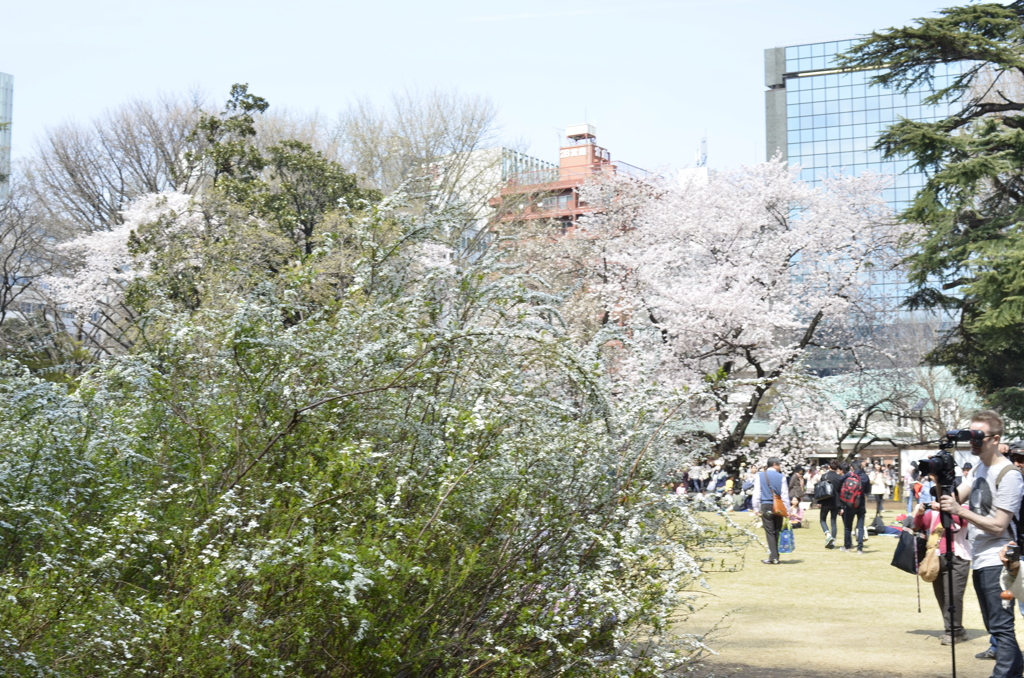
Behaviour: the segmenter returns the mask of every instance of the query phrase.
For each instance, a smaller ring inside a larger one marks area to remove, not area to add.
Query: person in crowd
[[[790,477],[788,491],[791,498],[795,497],[798,501],[803,498],[805,485],[804,476],[804,468],[801,466],[796,466]]]
[[[753,495],[758,504],[769,549],[769,557],[760,562],[767,564],[779,564],[778,539],[784,516],[773,514],[773,495],[779,495],[782,499],[784,506],[790,506],[788,486],[781,471],[781,460],[775,456],[768,460],[766,470],[757,474],[754,479]]]
[[[869,477],[872,498],[875,502],[876,508],[876,514],[881,514],[883,509],[883,503],[886,493],[886,480],[885,475],[880,464],[876,464],[872,472]]]
[[[840,466],[836,460],[832,460],[829,464],[827,473],[823,476],[822,480],[831,483],[833,487],[832,496],[819,501],[819,517],[822,531],[825,535],[826,541],[825,546],[828,550],[834,548],[835,537],[838,533],[836,524],[839,507],[839,495],[842,483],[842,477],[839,473]],[[830,530],[827,520],[831,517]]]
[[[741,484],[737,479],[734,483],[732,491],[731,499],[732,511],[747,511],[746,507],[748,496],[742,489]]]
[[[954,640],[958,644],[966,640],[966,632],[962,624],[963,610],[963,600],[970,568],[971,554],[970,546],[967,536],[966,522],[958,516],[953,516],[950,521],[953,532],[953,555],[952,562],[953,582],[951,590],[946,565],[947,540],[944,533],[938,544],[940,571],[938,578],[932,582],[934,594],[943,617],[945,633],[942,639],[942,645],[951,645]],[[931,502],[927,504],[918,504],[914,515],[913,526],[916,531],[924,531],[930,535],[941,525],[941,516],[938,502]],[[950,595],[954,602],[954,613],[951,617],[948,607]]]
[[[811,465],[805,478],[804,495],[802,500],[810,502],[813,498],[813,492],[816,485],[821,476],[821,469],[815,465]]]
[[[955,486],[959,487],[961,483],[965,480],[969,472],[973,467],[972,462],[965,462],[961,469],[961,475],[957,477]]]
[[[804,510],[800,505],[800,498],[791,494],[790,500],[789,517],[791,528],[801,528],[804,516]]]
[[[870,481],[859,460],[855,460],[852,464],[844,464],[840,467],[847,466],[839,496],[842,511],[844,527],[844,544],[840,550],[844,552],[853,551],[852,536],[853,525],[855,518],[857,525],[857,554],[863,554],[864,534],[864,520],[866,512],[866,492],[870,487]]]
[[[1002,606],[1000,575],[1002,570],[1000,550],[1011,541],[1010,528],[1011,520],[1017,515],[1024,489],[1024,477],[998,450],[1003,430],[1003,421],[998,413],[990,410],[976,413],[971,420],[970,429],[981,433],[981,440],[971,442],[971,451],[978,462],[951,496],[943,496],[939,501],[941,510],[962,518],[969,524],[968,535],[972,553],[972,579],[986,629],[996,640],[995,665],[991,678],[1021,678],[1024,665],[1015,635],[1013,610]],[[969,508],[961,506],[966,500]]]
[[[928,503],[936,498],[936,484],[931,476],[923,476],[919,478],[919,483],[920,487],[918,493],[918,499],[919,503]]]
[[[722,466],[722,462],[717,462],[710,476],[709,485],[710,483],[709,491],[719,495],[723,494],[728,475]]]
[[[916,493],[915,487],[918,477],[917,466],[917,462],[911,462],[910,466],[906,471],[904,475],[904,490],[907,503],[907,514],[911,515],[915,505]]]
[[[694,493],[700,493],[704,491],[704,466],[699,463],[694,465],[689,469],[690,491]]]
[[[1024,472],[1024,440],[1013,440],[1008,445],[1007,457],[1016,467]],[[1017,535],[1017,539],[1021,539],[1021,535]]]
[[[748,469],[745,482],[744,482],[742,487],[746,496],[746,500],[744,506],[744,510],[754,511],[754,488],[755,480],[759,471],[762,470],[758,467],[755,466]]]

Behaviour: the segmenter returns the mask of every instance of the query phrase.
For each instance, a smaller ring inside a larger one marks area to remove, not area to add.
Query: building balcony
[[[532,191],[551,191],[574,187],[583,183],[590,177],[612,174],[619,174],[642,180],[648,176],[648,171],[620,161],[603,162],[603,161],[584,166],[544,169],[512,175],[501,190],[502,195],[506,195]]]

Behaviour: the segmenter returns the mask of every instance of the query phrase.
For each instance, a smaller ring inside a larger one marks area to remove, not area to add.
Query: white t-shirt
[[[964,480],[970,488],[969,505],[971,511],[985,517],[995,516],[996,509],[1004,509],[1013,516],[1017,515],[1024,489],[1024,478],[1019,472],[1009,471],[1003,477],[996,489],[996,481],[1003,468],[1012,464],[1004,457],[1000,457],[991,467],[980,463],[973,467]],[[1011,522],[1001,535],[996,536],[984,531],[972,524],[969,525],[968,536],[972,546],[973,555],[972,570],[1001,564],[998,553],[1004,545],[1012,540],[1012,517]]]

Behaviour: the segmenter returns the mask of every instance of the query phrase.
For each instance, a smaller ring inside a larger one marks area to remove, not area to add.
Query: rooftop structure
[[[596,144],[596,128],[589,124],[577,124],[566,127],[566,144],[559,149],[559,163],[557,167],[543,168],[511,175],[496,197],[490,200],[491,207],[497,207],[511,200],[517,203],[517,209],[509,211],[501,220],[528,219],[555,219],[561,221],[566,228],[574,225],[579,217],[595,210],[579,199],[578,188],[588,180],[603,174],[616,173],[642,178],[648,175],[646,171],[623,162],[611,160],[610,152]]]

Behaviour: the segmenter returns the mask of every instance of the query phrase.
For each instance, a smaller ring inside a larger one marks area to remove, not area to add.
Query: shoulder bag
[[[940,571],[940,566],[939,543],[942,537],[944,531],[942,525],[937,525],[929,536],[926,543],[926,552],[918,567],[918,573],[922,580],[929,583],[933,582],[938,578]]]
[[[776,516],[786,516],[789,514],[786,506],[780,495],[772,488],[768,479],[767,472],[763,472],[764,480],[772,494],[773,498],[773,502],[772,514]]]
[[[918,535],[910,529],[904,529],[900,534],[891,565],[911,574],[918,574],[918,565],[925,554],[926,548],[926,538],[922,535]]]

